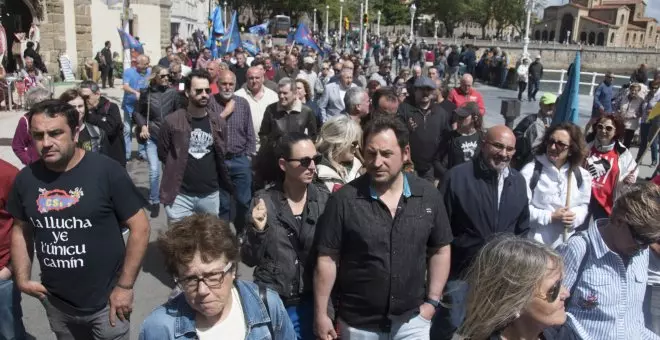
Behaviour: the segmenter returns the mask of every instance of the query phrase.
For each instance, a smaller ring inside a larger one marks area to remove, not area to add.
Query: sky
[[[646,16],[651,17],[658,19],[660,22],[660,1],[656,0],[647,0],[647,11]],[[568,0],[547,0],[547,2],[548,6],[553,5],[565,4],[568,3]]]

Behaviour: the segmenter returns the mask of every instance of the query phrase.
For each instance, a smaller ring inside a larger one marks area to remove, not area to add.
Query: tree
[[[448,0],[423,0],[419,1],[421,9],[425,12],[435,14],[435,19],[444,23],[448,36],[453,36],[455,28],[462,22],[465,20],[469,7],[466,1]]]
[[[468,5],[467,16],[470,20],[476,23],[481,27],[482,31],[482,39],[486,39],[486,28],[491,22],[494,17],[494,9],[495,5],[500,1],[496,0],[470,0]]]
[[[512,7],[511,16],[511,24],[518,33],[523,36],[525,30],[527,10],[526,9],[526,0],[514,0],[519,3],[514,7]],[[541,13],[546,6],[548,0],[536,0],[533,8],[532,13]]]

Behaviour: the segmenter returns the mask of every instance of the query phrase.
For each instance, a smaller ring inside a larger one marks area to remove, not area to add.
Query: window
[[[612,44],[614,43],[615,35],[614,33],[611,33],[610,39],[610,43]]]
[[[619,25],[622,25],[624,22],[625,16],[626,15],[622,14],[621,13]]]

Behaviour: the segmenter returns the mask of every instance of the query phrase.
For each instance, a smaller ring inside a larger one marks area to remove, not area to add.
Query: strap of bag
[[[268,315],[271,320],[269,321],[267,325],[271,338],[274,338],[274,333],[272,324],[273,322],[271,315],[267,298],[267,290],[266,286],[259,284],[258,286],[259,292],[259,296],[266,309]]]
[[[575,235],[582,238],[585,242],[586,249],[583,257],[581,261],[576,274],[576,278],[570,290],[569,294],[570,294],[565,303],[567,307],[570,301],[573,296],[576,288],[581,279],[583,273],[586,266],[587,261],[590,254],[590,244],[589,237],[583,232],[580,232],[573,235]]]

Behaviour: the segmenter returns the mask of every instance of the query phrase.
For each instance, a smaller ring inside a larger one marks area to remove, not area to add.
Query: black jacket
[[[260,129],[258,133],[261,145],[268,143],[275,143],[283,135],[290,132],[296,132],[305,133],[314,139],[317,133],[317,128],[316,117],[312,109],[305,105],[296,108],[288,113],[280,108],[278,101],[266,107]]]
[[[544,69],[542,64],[538,61],[533,61],[529,68],[529,74],[530,78],[538,80],[541,80],[543,76]]]
[[[149,132],[152,138],[156,138],[158,135],[165,116],[181,108],[184,108],[184,103],[180,95],[175,89],[168,87],[163,88],[158,86],[150,86],[140,91],[140,98],[134,115],[133,116],[139,131],[143,126],[147,125],[147,114],[148,116]],[[149,114],[146,113],[149,108]]]
[[[329,194],[320,190],[313,184],[309,184],[307,191],[307,200],[302,217],[302,226],[298,223],[293,215],[280,185],[258,191],[254,197],[263,199],[267,208],[267,220],[266,228],[262,231],[257,230],[252,222],[248,222],[246,230],[246,237],[241,247],[241,254],[243,262],[249,266],[256,266],[254,273],[254,281],[265,285],[278,292],[286,303],[288,299],[297,297],[304,293],[311,293],[312,289],[311,282],[316,256],[312,249],[317,222],[324,210]],[[251,221],[251,215],[246,220]]]
[[[410,132],[410,140],[411,158],[417,172],[425,172],[430,170],[436,157],[436,153],[445,134],[451,131],[451,120],[450,113],[446,112],[439,104],[432,104],[429,113],[425,116],[420,109],[407,102],[403,102],[399,108],[398,115],[407,127]]]
[[[118,105],[109,101],[106,97],[101,96],[98,105],[93,108],[88,108],[88,114],[84,117],[87,122],[97,126],[105,131],[109,144],[108,156],[114,159],[124,166],[126,165],[125,146],[123,135],[124,124],[121,117]]]
[[[452,261],[450,273],[450,277],[460,277],[464,270],[468,267],[479,250],[498,233],[511,233],[517,235],[526,234],[529,229],[529,222],[530,216],[526,182],[523,176],[515,169],[509,167],[509,174],[504,182],[498,210],[498,173],[486,166],[481,155],[475,159],[452,168],[447,174],[441,189],[444,199],[454,239],[452,243]]]
[[[40,55],[32,48],[28,48],[23,52],[23,57],[30,57],[33,59],[35,68],[44,73],[48,73],[48,71]]]

